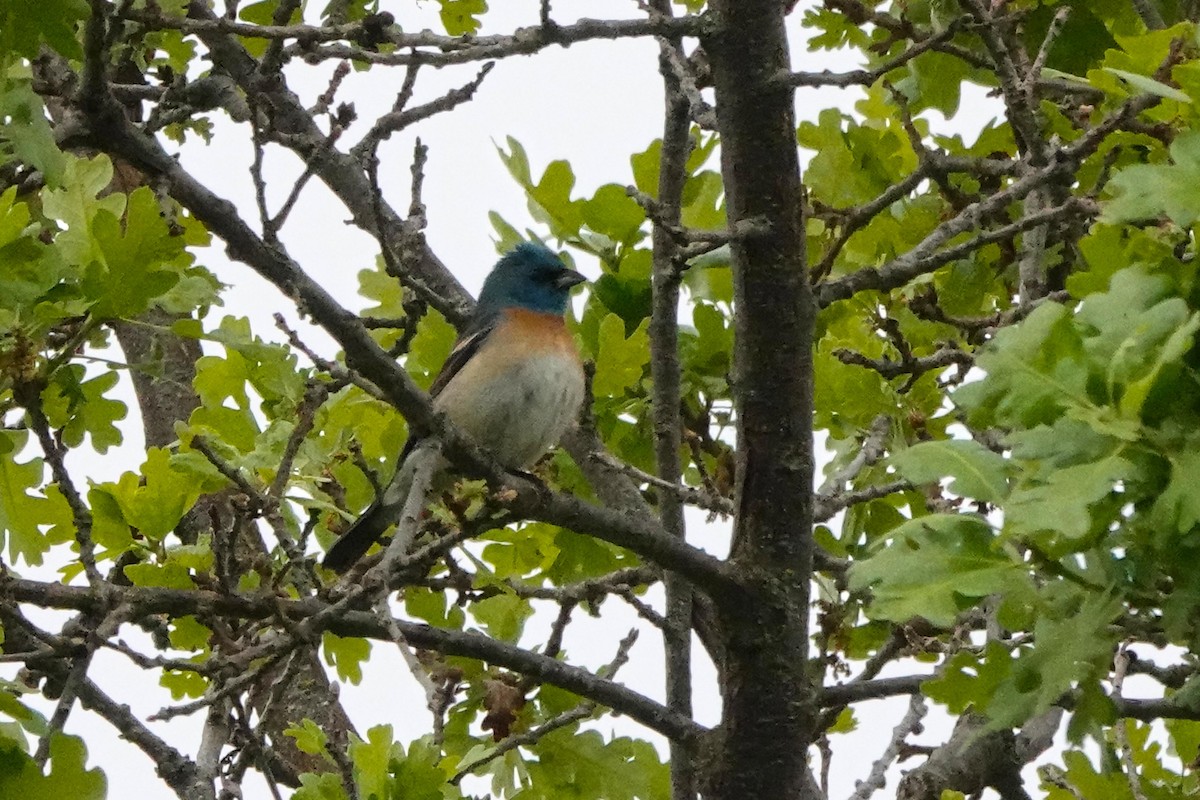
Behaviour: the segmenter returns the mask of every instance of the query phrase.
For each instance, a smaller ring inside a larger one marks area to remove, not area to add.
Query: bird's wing
[[[465,335],[458,340],[431,386],[429,392],[431,396],[436,398],[449,382],[478,351],[489,335],[495,328],[498,320],[494,319],[487,324]]]

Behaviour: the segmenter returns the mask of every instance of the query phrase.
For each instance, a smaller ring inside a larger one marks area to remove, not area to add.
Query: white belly
[[[435,401],[435,408],[446,412],[451,422],[493,453],[499,462],[510,468],[527,468],[557,442],[576,417],[583,399],[584,385],[582,373],[576,361],[557,352],[524,358],[514,367],[480,381],[464,380],[467,370],[450,381]]]

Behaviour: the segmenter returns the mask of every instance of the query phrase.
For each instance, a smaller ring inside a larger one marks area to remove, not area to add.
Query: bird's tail
[[[325,567],[339,573],[344,573],[357,562],[396,520],[397,508],[377,500],[333,545],[327,552],[323,561]]]
[[[399,517],[411,488],[413,479],[413,462],[409,457],[412,447],[406,447],[396,474],[390,484],[383,493],[342,535],[327,552],[323,562],[324,567],[342,574],[355,564]]]

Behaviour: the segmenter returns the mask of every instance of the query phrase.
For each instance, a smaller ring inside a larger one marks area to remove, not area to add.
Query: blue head
[[[485,280],[478,302],[477,319],[488,319],[503,309],[514,307],[545,313],[563,314],[566,310],[570,288],[586,280],[581,274],[566,267],[556,254],[541,244],[524,241],[502,257]]]

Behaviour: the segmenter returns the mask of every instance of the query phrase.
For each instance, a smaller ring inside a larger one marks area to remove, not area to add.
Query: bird
[[[558,441],[577,417],[584,396],[585,380],[578,350],[564,320],[571,289],[587,279],[575,270],[569,269],[553,251],[538,242],[521,242],[500,258],[484,281],[476,307],[430,389],[434,411],[445,414],[454,427],[485,448],[503,466],[514,471],[527,469]],[[423,439],[411,435],[402,451],[392,483],[326,553],[323,565],[341,574],[351,568],[399,517],[413,479],[412,456]]]

